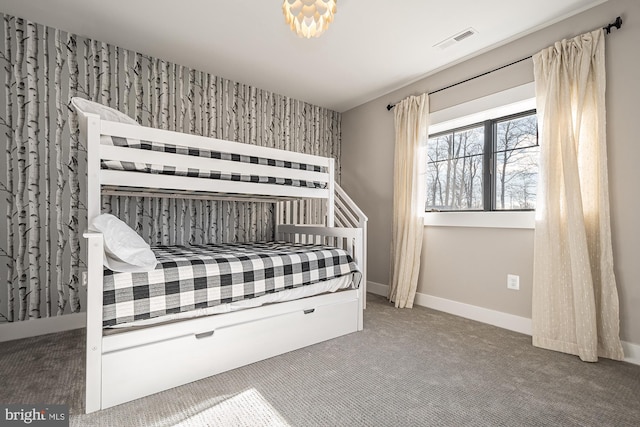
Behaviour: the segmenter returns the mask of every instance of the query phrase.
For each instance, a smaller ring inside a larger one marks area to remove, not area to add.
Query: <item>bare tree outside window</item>
[[[531,210],[535,209],[539,149],[537,137],[537,122],[535,114],[497,122],[496,130],[496,189],[495,210]]]
[[[483,206],[482,187],[482,181],[484,141],[484,131],[482,125],[438,135],[429,139],[427,147],[427,201],[426,210],[482,210]]]

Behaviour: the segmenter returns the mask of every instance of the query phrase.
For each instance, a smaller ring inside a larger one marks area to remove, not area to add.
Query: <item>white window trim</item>
[[[529,110],[535,109],[535,87],[533,82],[448,108],[430,113],[430,121],[429,134],[434,134],[469,125]],[[535,211],[513,211],[471,212],[457,211],[455,212],[424,212],[424,226],[475,227],[535,229]]]
[[[535,86],[533,82],[470,101],[448,108],[430,113],[430,119],[429,134],[434,134],[469,125],[529,110],[535,109]]]
[[[531,229],[535,228],[535,211],[517,211],[469,212],[458,211],[454,212],[425,212],[424,219],[424,226],[464,227],[497,228],[510,228]]]

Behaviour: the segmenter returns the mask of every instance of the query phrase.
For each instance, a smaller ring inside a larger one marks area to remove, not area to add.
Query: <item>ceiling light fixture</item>
[[[336,6],[337,0],[284,0],[282,7],[286,22],[290,27],[298,36],[307,38],[318,37],[325,31],[333,20],[336,12]]]

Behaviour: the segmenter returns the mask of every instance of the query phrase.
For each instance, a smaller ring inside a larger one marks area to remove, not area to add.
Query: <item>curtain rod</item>
[[[510,63],[466,79],[442,88],[433,91],[428,93],[428,96],[445,90],[467,82],[503,69],[532,58],[533,54],[529,56]],[[612,29],[613,28],[620,29],[622,25],[622,20],[619,15],[614,22],[610,23],[602,28],[606,34],[610,34]],[[395,107],[397,103],[396,103],[386,105],[387,110],[389,111]]]

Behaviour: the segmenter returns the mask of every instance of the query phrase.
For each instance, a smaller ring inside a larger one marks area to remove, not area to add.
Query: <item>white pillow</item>
[[[127,115],[117,110],[99,103],[91,101],[78,97],[71,97],[71,103],[77,112],[90,113],[99,115],[101,120],[111,121],[120,123],[141,126],[136,121]],[[100,142],[103,145],[114,145],[113,140],[111,136],[101,135]],[[129,143],[134,144],[139,141],[129,138]]]
[[[117,110],[99,103],[91,101],[78,97],[72,97],[71,102],[72,106],[79,112],[90,113],[99,115],[101,120],[111,121],[128,124],[139,125],[134,119],[123,113]]]
[[[94,219],[89,226],[91,230],[101,232],[104,239],[104,265],[112,271],[121,272],[147,272],[155,269],[157,262],[156,258],[149,245],[133,230],[122,221],[116,217],[110,214],[101,214]]]

